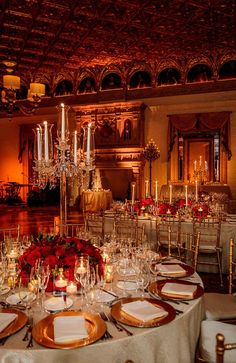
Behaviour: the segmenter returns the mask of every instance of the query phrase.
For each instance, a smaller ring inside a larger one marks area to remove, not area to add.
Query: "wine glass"
[[[94,267],[90,267],[88,270],[87,281],[87,283],[85,287],[86,291],[86,297],[88,297],[87,293],[89,293],[89,299],[86,300],[86,306],[89,310],[90,312],[94,312],[94,309],[93,311],[92,306],[94,302],[94,288],[96,281],[96,272]]]
[[[84,304],[84,300],[86,299],[86,287],[88,282],[89,264],[88,256],[81,256],[77,258],[75,262],[74,273],[75,280],[80,283],[82,289],[81,298],[81,306],[85,305]]]
[[[140,296],[143,297],[145,296],[145,290],[148,286],[150,281],[150,270],[148,264],[142,260],[142,261],[139,262],[139,265],[137,270],[136,281],[138,289],[142,290]]]
[[[34,302],[35,296],[35,290],[33,285],[32,287],[31,281],[29,276],[25,277],[19,277],[18,284],[19,291],[18,292],[21,304],[25,304],[26,309],[28,317],[30,316],[30,311],[33,300]]]
[[[0,292],[1,294],[2,289],[5,279],[5,271],[6,271],[3,267],[1,263],[0,270]]]
[[[31,268],[30,274],[29,279],[30,277],[30,287],[32,291],[36,294],[36,305],[38,305],[40,304],[39,297],[39,280],[37,268],[37,263],[35,266]]]
[[[43,304],[45,296],[45,292],[47,288],[49,280],[50,274],[50,270],[49,265],[44,266],[46,265],[39,264],[36,269],[36,271],[35,273],[37,277],[38,283],[38,288],[41,293],[41,307],[43,307]]]

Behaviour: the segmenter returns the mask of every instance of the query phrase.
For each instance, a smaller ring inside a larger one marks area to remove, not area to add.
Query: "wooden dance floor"
[[[14,206],[0,205],[0,228],[6,228],[15,226],[20,223],[21,229],[21,235],[36,234],[40,232],[47,233],[53,232],[54,222],[59,223],[60,219],[59,217],[60,215],[59,207],[36,207]],[[79,223],[83,222],[83,218],[82,213],[77,210],[68,208],[68,223]]]

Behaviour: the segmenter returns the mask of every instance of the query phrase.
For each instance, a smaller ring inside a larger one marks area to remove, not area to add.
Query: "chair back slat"
[[[229,294],[232,294],[233,292],[233,288],[236,288],[236,282],[233,281],[236,281],[236,244],[233,239],[230,239],[229,246]]]

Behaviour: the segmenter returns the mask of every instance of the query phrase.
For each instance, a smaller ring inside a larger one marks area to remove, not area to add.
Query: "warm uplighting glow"
[[[7,89],[14,89],[12,90],[20,89],[20,77],[12,75],[4,75],[3,78],[3,87]]]

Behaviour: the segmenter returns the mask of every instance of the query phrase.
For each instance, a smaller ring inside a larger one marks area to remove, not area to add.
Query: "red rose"
[[[64,258],[63,261],[66,266],[74,266],[75,264],[76,255],[74,253],[73,255],[69,255]]]
[[[50,268],[54,268],[56,264],[57,265],[58,264],[58,260],[56,256],[52,255],[50,255],[46,257],[44,261],[45,266],[46,265],[49,265]]]
[[[78,250],[84,249],[82,248],[84,247],[81,241],[79,239],[76,243],[76,246]]]
[[[43,246],[41,249],[41,253],[42,257],[45,257],[51,254],[52,254],[52,250],[51,247],[47,246]]]
[[[22,270],[19,275],[21,278],[22,284],[25,285],[26,285],[29,279],[29,275],[27,271]]]
[[[37,260],[39,260],[41,257],[41,255],[39,251],[37,250],[35,250],[31,252],[26,256],[27,263],[31,265],[32,266],[34,266]]]
[[[65,251],[64,246],[61,246],[57,247],[55,254],[58,258],[62,257],[63,256]]]

